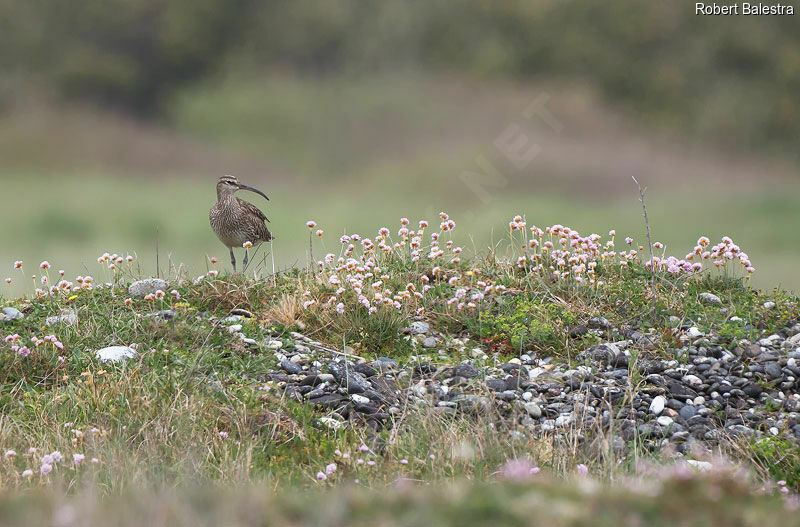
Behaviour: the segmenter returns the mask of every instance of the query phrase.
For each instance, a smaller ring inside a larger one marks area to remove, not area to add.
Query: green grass
[[[251,506],[314,524],[318,519],[297,496],[355,504],[341,514],[357,524],[378,516],[388,522],[413,523],[422,516],[468,522],[492,515],[514,525],[527,515],[526,504],[557,500],[554,517],[585,521],[586,508],[575,505],[591,498],[592,520],[613,525],[622,510],[657,525],[683,520],[682,510],[701,515],[700,524],[720,513],[741,519],[768,509],[776,521],[784,513],[777,498],[758,493],[758,485],[771,485],[770,478],[783,477],[796,490],[796,457],[782,437],[770,444],[728,445],[720,448],[732,461],[715,463],[719,469],[702,477],[682,472],[667,459],[631,443],[621,454],[608,450],[602,430],[566,430],[566,437],[534,436],[513,425],[498,425],[490,413],[447,415],[430,408],[404,407],[393,428],[374,433],[359,425],[332,430],[318,420],[327,413],[287,399],[275,389],[264,390],[264,375],[277,361],[266,349],[247,346],[216,321],[235,308],[245,308],[256,315],[243,323],[242,333],[258,342],[271,337],[291,342],[291,331],[299,328],[331,347],[351,346],[366,358],[388,353],[406,363],[412,350],[400,329],[418,306],[412,299],[398,311],[386,307],[368,319],[349,290],[338,297],[348,304],[342,316],[321,305],[334,288],[322,272],[314,276],[297,268],[265,281],[224,274],[195,283],[170,276],[181,299],[135,299],[127,306],[127,282],[141,274],[136,261],[119,265],[110,288],[81,290],[41,299],[15,299],[7,302],[25,311],[26,318],[2,325],[4,334],[20,333],[23,339],[52,332],[63,344],[64,350],[45,342],[24,358],[0,342],[0,450],[13,449],[18,455],[0,460],[0,520],[16,509],[38,522],[34,502],[46,510],[59,488],[78,501],[84,492],[100,497],[91,500],[87,514],[101,514],[105,507],[127,508],[129,499],[155,503],[152,492],[164,493],[165,506],[185,517],[178,503],[195,488],[234,492],[246,502],[233,514],[222,501],[208,501],[209,514],[237,515]],[[449,354],[430,352],[437,363],[460,361],[461,353],[450,342],[456,335],[469,347],[486,345],[484,332],[567,359],[583,344],[564,342],[564,326],[596,314],[607,316],[615,326],[631,321],[648,322],[650,276],[636,263],[624,268],[612,261],[599,263],[597,274],[606,284],[590,287],[567,281],[552,283],[539,274],[519,271],[514,256],[499,258],[501,247],[494,254],[439,264],[444,277],[462,276],[456,281],[430,279],[434,285],[422,300],[426,319],[445,333],[442,346]],[[653,329],[667,334],[667,316],[694,317],[704,329],[725,328],[728,316],[696,301],[698,291],[711,291],[758,328],[740,334],[751,339],[800,318],[800,300],[785,291],[765,295],[734,278],[710,272],[694,279],[659,277],[658,317]],[[385,286],[400,290],[403,283],[419,281],[431,263],[414,263],[399,255],[377,257]],[[507,286],[507,294],[488,294],[482,309],[458,311],[446,304],[460,286],[479,291],[478,279]],[[532,486],[494,485],[508,460],[524,457],[542,468],[545,474]],[[138,343],[139,356],[122,365],[101,364],[93,351],[107,345]],[[40,456],[58,449],[66,458],[51,475],[39,476]],[[43,320],[65,308],[76,311],[79,324],[47,328]],[[142,316],[170,306],[177,314],[170,322]],[[339,467],[323,484],[314,476],[334,460]],[[247,501],[268,489],[286,491],[294,498],[268,497]],[[579,462],[588,465],[593,479],[581,482],[574,469]],[[629,500],[629,480],[647,491],[640,500]],[[307,297],[321,302],[305,311],[296,305]],[[407,493],[379,493],[399,486],[420,487]],[[87,456],[78,468],[69,463],[74,452]],[[696,508],[667,506],[675,500],[690,500]],[[777,303],[775,310],[759,307],[767,297]],[[416,512],[400,513],[411,501],[419,504]],[[424,496],[426,487],[445,493]],[[319,494],[319,487],[334,487],[331,493]],[[29,479],[21,475],[26,468],[35,472]],[[642,459],[656,467],[642,470]],[[731,473],[736,467],[751,474]],[[591,440],[577,441],[577,433]]]

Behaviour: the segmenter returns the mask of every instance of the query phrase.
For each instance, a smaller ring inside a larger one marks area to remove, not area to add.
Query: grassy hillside
[[[172,271],[158,291],[127,286],[142,273],[137,259],[104,255],[92,281],[83,277],[58,284],[55,294],[7,300],[0,343],[0,446],[5,454],[0,464],[0,519],[26,516],[41,523],[43,511],[100,517],[107,506],[122,512],[140,502],[160,518],[192,518],[182,500],[205,499],[186,488],[221,485],[239,489],[235,498],[205,501],[211,518],[227,514],[245,524],[253,513],[293,519],[302,524],[329,523],[305,499],[335,506],[342,521],[406,525],[427,514],[447,525],[456,517],[495,517],[512,526],[544,499],[551,507],[540,516],[582,523],[592,519],[612,524],[622,516],[665,525],[675,521],[706,523],[735,515],[741,525],[782,520],[781,492],[791,495],[800,483],[800,470],[789,403],[781,407],[778,390],[792,398],[793,380],[747,385],[763,396],[747,402],[770,420],[747,437],[726,432],[705,443],[660,443],[646,427],[623,437],[612,427],[582,428],[577,422],[561,431],[541,432],[503,402],[507,392],[491,394],[468,380],[450,382],[450,390],[467,387],[467,394],[446,405],[424,405],[416,395],[427,371],[436,378],[453,367],[469,378],[529,360],[544,372],[570,370],[539,389],[556,394],[583,360],[580,353],[608,340],[632,339],[623,370],[599,367],[616,379],[621,371],[630,381],[613,407],[623,412],[641,403],[639,393],[660,393],[640,369],[664,360],[688,366],[685,343],[694,331],[738,354],[756,341],[765,350],[790,353],[800,321],[800,301],[784,291],[764,294],[744,284],[746,258],[730,241],[698,242],[701,250],[732,252],[733,260],[696,257],[694,271],[657,264],[655,306],[644,245],[628,246],[619,234],[588,238],[556,225],[540,232],[517,217],[492,254],[462,252],[448,217],[418,235],[388,232],[361,241],[329,242],[344,259],[327,258],[313,272],[297,268],[258,280],[217,272],[222,263],[209,261],[210,271],[197,279]],[[384,363],[402,390],[394,408],[347,410],[350,373],[334,369],[337,356],[377,383]],[[340,390],[314,400],[335,402],[331,408],[307,403],[294,384],[319,365],[305,393],[327,378],[348,378]],[[132,359],[118,363],[102,362],[94,353],[112,345],[131,346]],[[18,275],[41,274],[59,281],[56,261],[39,269],[24,264]],[[430,325],[418,339],[408,335],[409,319]],[[290,499],[264,497],[267,488],[289,493]],[[50,489],[62,489],[75,498],[57,500]],[[646,493],[634,499],[624,497],[632,485]],[[155,497],[147,489],[182,489]],[[493,484],[499,479],[521,482],[522,486]],[[332,494],[307,489],[335,486]],[[362,287],[371,307],[363,307]],[[671,506],[689,500],[693,507]],[[714,292],[713,304],[702,296]]]

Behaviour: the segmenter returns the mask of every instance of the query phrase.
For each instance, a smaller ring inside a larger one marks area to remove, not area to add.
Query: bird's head
[[[264,193],[257,189],[243,184],[239,182],[238,178],[232,175],[224,175],[219,178],[216,186],[218,199],[221,199],[225,196],[231,196],[238,190],[247,190],[259,194],[269,201],[269,199]]]

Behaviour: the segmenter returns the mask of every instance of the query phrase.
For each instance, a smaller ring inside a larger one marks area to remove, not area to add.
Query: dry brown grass
[[[271,306],[264,315],[264,319],[267,323],[276,322],[287,327],[293,326],[300,318],[302,314],[302,303],[298,296],[291,294],[284,294],[275,305]]]

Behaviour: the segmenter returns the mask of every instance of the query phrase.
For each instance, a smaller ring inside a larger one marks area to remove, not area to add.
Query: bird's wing
[[[237,198],[239,204],[247,213],[255,216],[264,221],[268,222],[270,221],[261,210],[251,203],[241,199]]]

